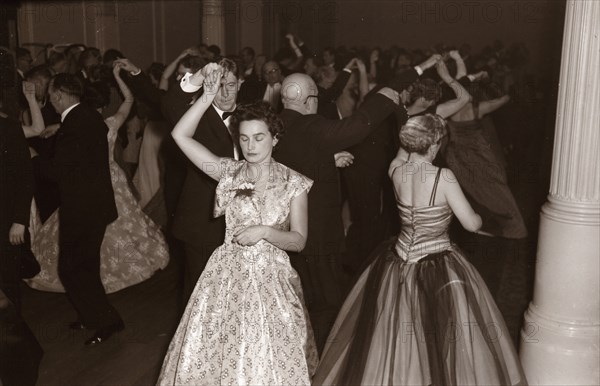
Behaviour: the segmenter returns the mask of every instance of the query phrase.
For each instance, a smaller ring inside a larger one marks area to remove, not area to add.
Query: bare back
[[[429,163],[417,163],[409,161],[390,170],[390,174],[394,185],[394,192],[398,201],[404,205],[418,208],[433,205],[442,205],[447,202],[443,194],[434,194],[435,189],[439,192],[439,180],[442,178],[443,170]]]

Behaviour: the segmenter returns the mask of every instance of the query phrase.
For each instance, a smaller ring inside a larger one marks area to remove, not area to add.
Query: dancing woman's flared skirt
[[[316,385],[525,385],[526,381],[520,362],[502,317],[481,277],[456,246],[443,252],[429,255],[414,263],[407,263],[398,257],[391,242],[385,242],[375,253],[375,258],[362,275],[346,300],[335,323],[313,381]]]

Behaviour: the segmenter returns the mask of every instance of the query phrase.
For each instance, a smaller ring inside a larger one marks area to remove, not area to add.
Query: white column
[[[525,322],[521,335],[521,359],[530,385],[600,385],[600,165],[600,0],[568,0],[565,19],[551,183],[548,201],[542,208],[539,235],[533,299],[525,316]]]
[[[203,0],[202,15],[202,42],[208,45],[214,44],[220,47],[222,55],[224,55],[226,51],[225,43],[224,6],[222,0]]]

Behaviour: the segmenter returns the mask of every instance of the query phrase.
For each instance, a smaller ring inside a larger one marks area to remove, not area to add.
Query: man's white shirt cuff
[[[187,72],[182,78],[180,84],[181,89],[185,92],[188,93],[193,93],[198,91],[202,86],[199,86],[193,85],[189,79],[193,74],[189,72]]]

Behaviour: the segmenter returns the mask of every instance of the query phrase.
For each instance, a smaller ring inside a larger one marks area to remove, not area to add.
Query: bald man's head
[[[290,75],[283,80],[281,91],[282,100],[285,108],[288,109],[294,110],[303,114],[314,114],[317,112],[318,102],[318,90],[316,85],[312,78],[306,74],[296,73]]]

